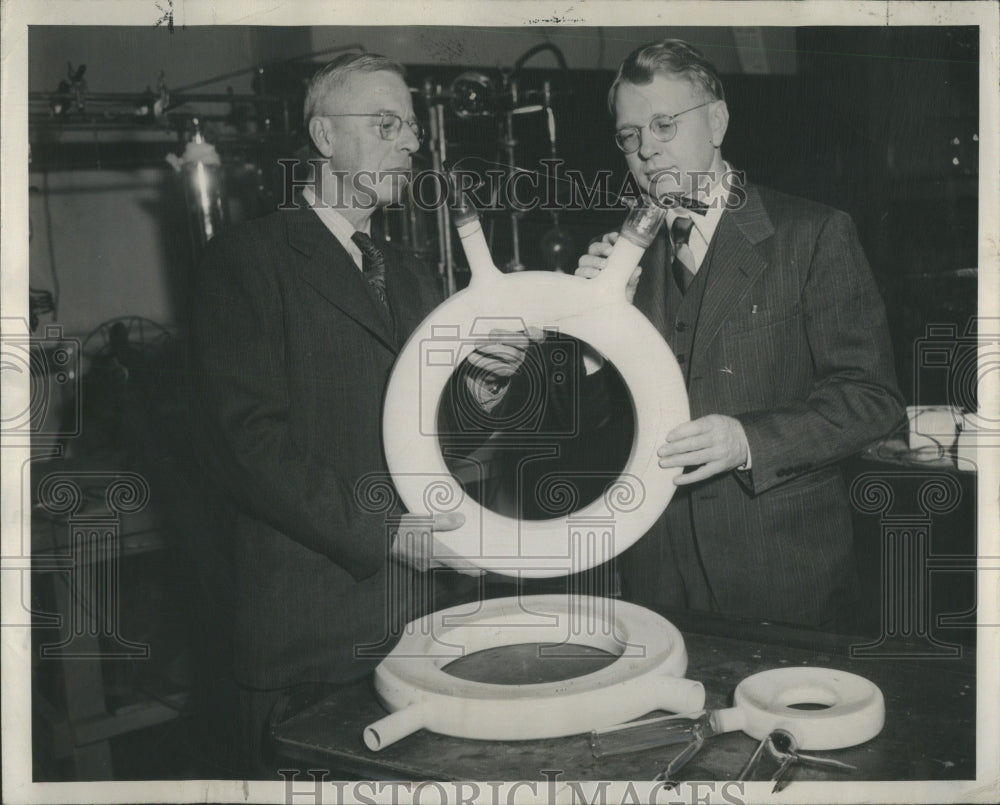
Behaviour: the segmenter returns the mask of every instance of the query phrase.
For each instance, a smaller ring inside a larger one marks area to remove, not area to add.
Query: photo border
[[[550,3],[510,0],[459,2],[441,0],[409,6],[400,2],[338,2],[306,3],[157,0],[67,0],[62,2],[8,0],[2,7],[2,107],[2,185],[0,201],[2,216],[2,305],[6,337],[10,322],[27,321],[28,280],[27,31],[29,25],[166,25],[183,26],[206,25],[381,25],[582,26],[652,25],[739,25],[783,26],[824,25],[980,25],[979,315],[998,316],[1000,292],[998,151],[1000,126],[998,111],[998,6],[992,2],[675,2],[664,1]],[[288,789],[283,782],[173,781],[77,783],[33,783],[31,760],[31,628],[14,622],[30,595],[30,574],[17,569],[22,528],[28,521],[20,470],[30,458],[30,447],[14,434],[0,435],[2,470],[3,575],[2,594],[2,742],[3,800],[10,803],[267,802],[287,802]],[[976,781],[795,782],[791,795],[770,795],[771,783],[748,783],[742,795],[746,801],[879,802],[995,801],[1000,790],[998,629],[979,629],[977,655],[977,777]],[[978,530],[981,556],[1000,557],[997,493],[1000,484],[996,456],[991,456],[978,474]],[[504,802],[569,801],[566,785],[533,791],[508,780],[502,789]],[[981,573],[977,602],[982,623],[999,624],[996,571]],[[608,803],[650,794],[654,783],[613,782],[604,788]],[[979,404],[986,410],[998,411],[998,378],[995,372],[984,377]],[[29,405],[27,383],[12,382],[5,372],[2,391],[11,406]],[[347,801],[361,794],[325,782],[323,802]],[[413,802],[413,792],[394,790],[392,802]],[[580,790],[596,794],[601,784],[583,783]],[[443,790],[462,796],[461,782]],[[725,801],[718,789],[707,800]]]

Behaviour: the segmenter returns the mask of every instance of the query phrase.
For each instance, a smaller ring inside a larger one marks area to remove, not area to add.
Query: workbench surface
[[[958,657],[929,656],[941,650],[929,642],[893,646],[910,657],[887,657],[889,645],[875,650],[883,656],[852,657],[851,647],[867,641],[762,623],[737,621],[710,616],[693,618],[687,613],[662,613],[683,631],[689,658],[687,677],[701,681],[706,688],[706,708],[730,707],[734,688],[743,678],[763,670],[800,665],[827,666],[870,678],[884,692],[886,725],[880,735],[865,744],[847,749],[814,753],[858,766],[855,773],[796,767],[792,780],[958,780],[975,778],[976,679],[974,650],[965,646]],[[365,748],[362,738],[364,728],[386,714],[373,694],[370,679],[341,690],[272,729],[272,739],[281,757],[331,771],[329,779],[342,779],[344,775],[387,780],[546,780],[557,774],[565,780],[651,780],[680,749],[676,744],[598,760],[592,756],[587,735],[531,741],[474,741],[438,735],[422,730],[376,753]],[[758,744],[743,732],[710,737],[701,752],[679,775],[682,780],[734,780]],[[483,667],[517,670],[525,647],[510,647],[503,663],[481,651]],[[471,676],[477,657],[462,660]]]

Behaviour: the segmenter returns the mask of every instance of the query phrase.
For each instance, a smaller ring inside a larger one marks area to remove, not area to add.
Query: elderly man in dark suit
[[[849,217],[842,212],[751,184],[724,162],[720,151],[729,119],[719,75],[698,51],[682,41],[668,40],[640,47],[624,60],[608,95],[618,143],[641,190],[670,207],[661,237],[647,252],[628,289],[671,346],[686,377],[692,420],[667,433],[659,453],[661,466],[687,468],[676,480],[678,490],[659,523],[619,560],[626,597],[644,605],[698,609],[831,628],[854,626],[857,581],[848,493],[837,462],[890,431],[903,415],[882,301]],[[601,271],[616,235],[593,244],[576,271],[587,278]]]
[[[200,410],[208,433],[207,457],[238,507],[235,559],[236,581],[235,674],[241,689],[241,738],[250,773],[260,773],[265,722],[284,693],[353,681],[369,672],[392,643],[391,626],[418,612],[400,614],[396,591],[414,587],[389,555],[387,516],[376,504],[384,486],[365,484],[386,474],[381,435],[383,395],[394,360],[409,333],[442,297],[428,269],[391,244],[376,245],[368,234],[372,211],[399,198],[422,135],[400,65],[372,54],[341,57],[315,74],[305,100],[305,123],[323,168],[301,203],[222,233],[208,245],[193,324],[194,357]],[[392,546],[408,562],[428,566],[427,552],[400,549],[398,541]],[[455,515],[440,515],[433,523],[438,531],[461,525]]]

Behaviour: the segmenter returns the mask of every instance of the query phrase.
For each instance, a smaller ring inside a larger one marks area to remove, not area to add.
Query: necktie
[[[691,230],[694,224],[690,216],[677,216],[671,226],[670,233],[673,246],[673,252],[672,271],[675,282],[682,293],[686,293],[695,277],[694,264],[694,257],[688,244]]]
[[[385,257],[382,251],[376,246],[368,235],[357,230],[352,236],[352,240],[359,248],[363,256],[362,266],[363,274],[366,281],[376,297],[388,313],[390,309],[386,291],[385,268]]]

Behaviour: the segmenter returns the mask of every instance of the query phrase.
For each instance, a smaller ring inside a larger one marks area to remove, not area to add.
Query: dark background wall
[[[178,29],[173,35],[151,28],[32,27],[29,42],[30,91],[55,91],[68,66],[86,64],[88,91],[138,93],[157,84],[161,71],[176,100],[192,92],[268,94],[285,100],[273,105],[183,103],[155,122],[120,128],[121,112],[90,104],[86,112],[53,119],[44,101],[31,104],[31,283],[58,296],[56,318],[68,333],[84,336],[109,318],[135,314],[170,327],[184,323],[186,287],[196,261],[179,180],[163,159],[180,151],[191,114],[199,114],[226,163],[232,218],[261,214],[274,205],[281,183],[275,160],[292,155],[304,142],[299,113],[305,78],[339,48],[355,45],[395,55],[408,64],[411,87],[429,80],[445,87],[464,70],[477,68],[497,81],[527,48],[547,41],[561,47],[570,69],[560,72],[550,51],[530,59],[519,77],[522,90],[538,90],[546,79],[554,88],[559,151],[567,167],[592,178],[599,169],[614,169],[613,190],[624,178],[624,162],[614,146],[604,99],[616,65],[632,47],[655,38],[680,35],[698,44],[721,66],[732,118],[723,153],[753,180],[845,209],[854,217],[889,310],[901,383],[912,403],[946,403],[947,390],[913,380],[913,348],[930,323],[953,324],[960,333],[975,313],[977,240],[978,29],[953,27],[697,28],[548,29],[215,27]],[[497,120],[462,121],[448,116],[450,155],[475,157],[468,165],[482,169],[501,158]],[[549,152],[544,116],[535,114],[516,118],[517,165],[534,170]],[[580,210],[562,214],[559,221],[580,254],[592,237],[620,225],[621,213]],[[530,268],[545,268],[542,239],[553,228],[550,214],[537,210],[521,218],[522,260]],[[488,215],[496,260],[502,266],[511,251],[509,216]],[[434,235],[434,217],[426,215],[421,224]]]

